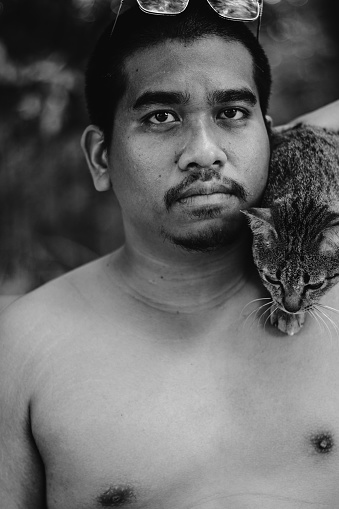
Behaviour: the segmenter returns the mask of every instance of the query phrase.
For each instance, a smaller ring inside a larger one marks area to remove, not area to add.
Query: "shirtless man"
[[[258,203],[266,182],[269,158],[269,138],[264,117],[269,91],[269,69],[255,41],[241,24],[220,19],[206,4],[196,2],[184,15],[168,18],[145,15],[136,6],[119,18],[114,36],[106,35],[93,58],[91,71],[100,85],[89,84],[90,105],[104,108],[90,112],[95,123],[84,132],[83,145],[96,188],[100,191],[113,187],[122,208],[127,243],[117,252],[57,279],[16,302],[3,315],[1,327],[0,382],[0,509],[91,509],[122,507],[141,509],[337,509],[339,505],[339,341],[330,341],[328,332],[309,319],[298,336],[291,338],[245,319],[253,307],[244,308],[250,301],[266,296],[251,263],[249,232],[239,211]],[[123,83],[115,86],[113,79],[99,80],[108,73],[99,69],[118,46],[119,37],[132,46],[147,24],[158,39],[124,55]],[[187,18],[185,41],[167,34]],[[339,307],[339,292],[336,287],[325,299],[332,307]],[[107,99],[105,88],[117,102]]]

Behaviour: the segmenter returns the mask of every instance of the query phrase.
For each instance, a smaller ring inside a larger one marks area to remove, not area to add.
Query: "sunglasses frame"
[[[258,13],[256,17],[252,19],[244,18],[237,18],[230,16],[221,15],[213,6],[210,1],[211,0],[206,0],[209,5],[221,18],[226,19],[233,21],[237,21],[248,22],[258,21],[256,36],[258,41],[259,39],[260,31],[262,19],[263,9],[263,4],[264,0],[256,0],[258,5]],[[142,7],[140,0],[136,0],[139,7],[144,13],[153,15],[168,16],[174,16],[180,14],[185,11],[188,5],[190,0],[188,0],[186,5],[183,10],[178,13],[171,14],[173,13],[152,12]],[[120,2],[116,17],[113,26],[111,33],[111,37],[112,36],[119,16],[124,2],[124,0],[120,0]]]

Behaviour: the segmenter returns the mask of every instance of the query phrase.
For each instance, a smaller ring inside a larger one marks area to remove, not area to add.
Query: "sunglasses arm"
[[[263,8],[263,0],[258,0],[259,2],[259,8],[260,8],[258,20],[257,29],[257,40],[259,40],[259,36],[261,27],[262,20]]]

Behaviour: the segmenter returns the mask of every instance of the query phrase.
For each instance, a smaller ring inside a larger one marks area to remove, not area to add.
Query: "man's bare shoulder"
[[[88,298],[87,296],[96,290],[100,285],[100,278],[104,280],[106,276],[102,273],[108,257],[104,257],[80,267],[66,274],[51,281],[23,296],[16,299],[2,310],[0,314],[0,323],[3,324],[21,325],[25,324],[29,327],[38,322],[50,320],[53,316],[57,317],[57,313],[62,309],[71,307],[72,309]]]
[[[45,392],[46,380],[54,379],[55,373],[61,372],[61,367],[74,364],[76,357],[81,349],[80,343],[90,338],[89,325],[94,321],[92,312],[94,301],[98,306],[98,299],[107,276],[103,273],[107,261],[102,258],[54,280],[10,304],[0,314],[0,406],[1,410],[0,429],[0,499],[9,508],[24,507],[38,509],[45,507],[44,498],[44,467],[35,443],[37,430],[32,426],[31,420],[36,403]]]
[[[104,257],[77,269],[46,284],[13,302],[0,313],[0,346],[3,362],[10,355],[18,369],[21,363],[27,364],[30,358],[41,356],[44,350],[60,339],[66,334],[71,335],[81,323],[81,320],[89,314],[100,295],[100,288],[106,277],[103,273],[103,268],[106,262]]]

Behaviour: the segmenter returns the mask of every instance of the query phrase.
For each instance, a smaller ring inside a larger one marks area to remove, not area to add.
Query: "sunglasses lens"
[[[186,8],[190,0],[137,0],[140,7],[144,12],[154,14],[170,14],[174,15],[182,13]]]
[[[259,16],[260,12],[260,6],[258,0],[208,0],[208,2],[211,6],[220,16],[225,17],[230,19],[246,21],[252,21],[256,20]]]

